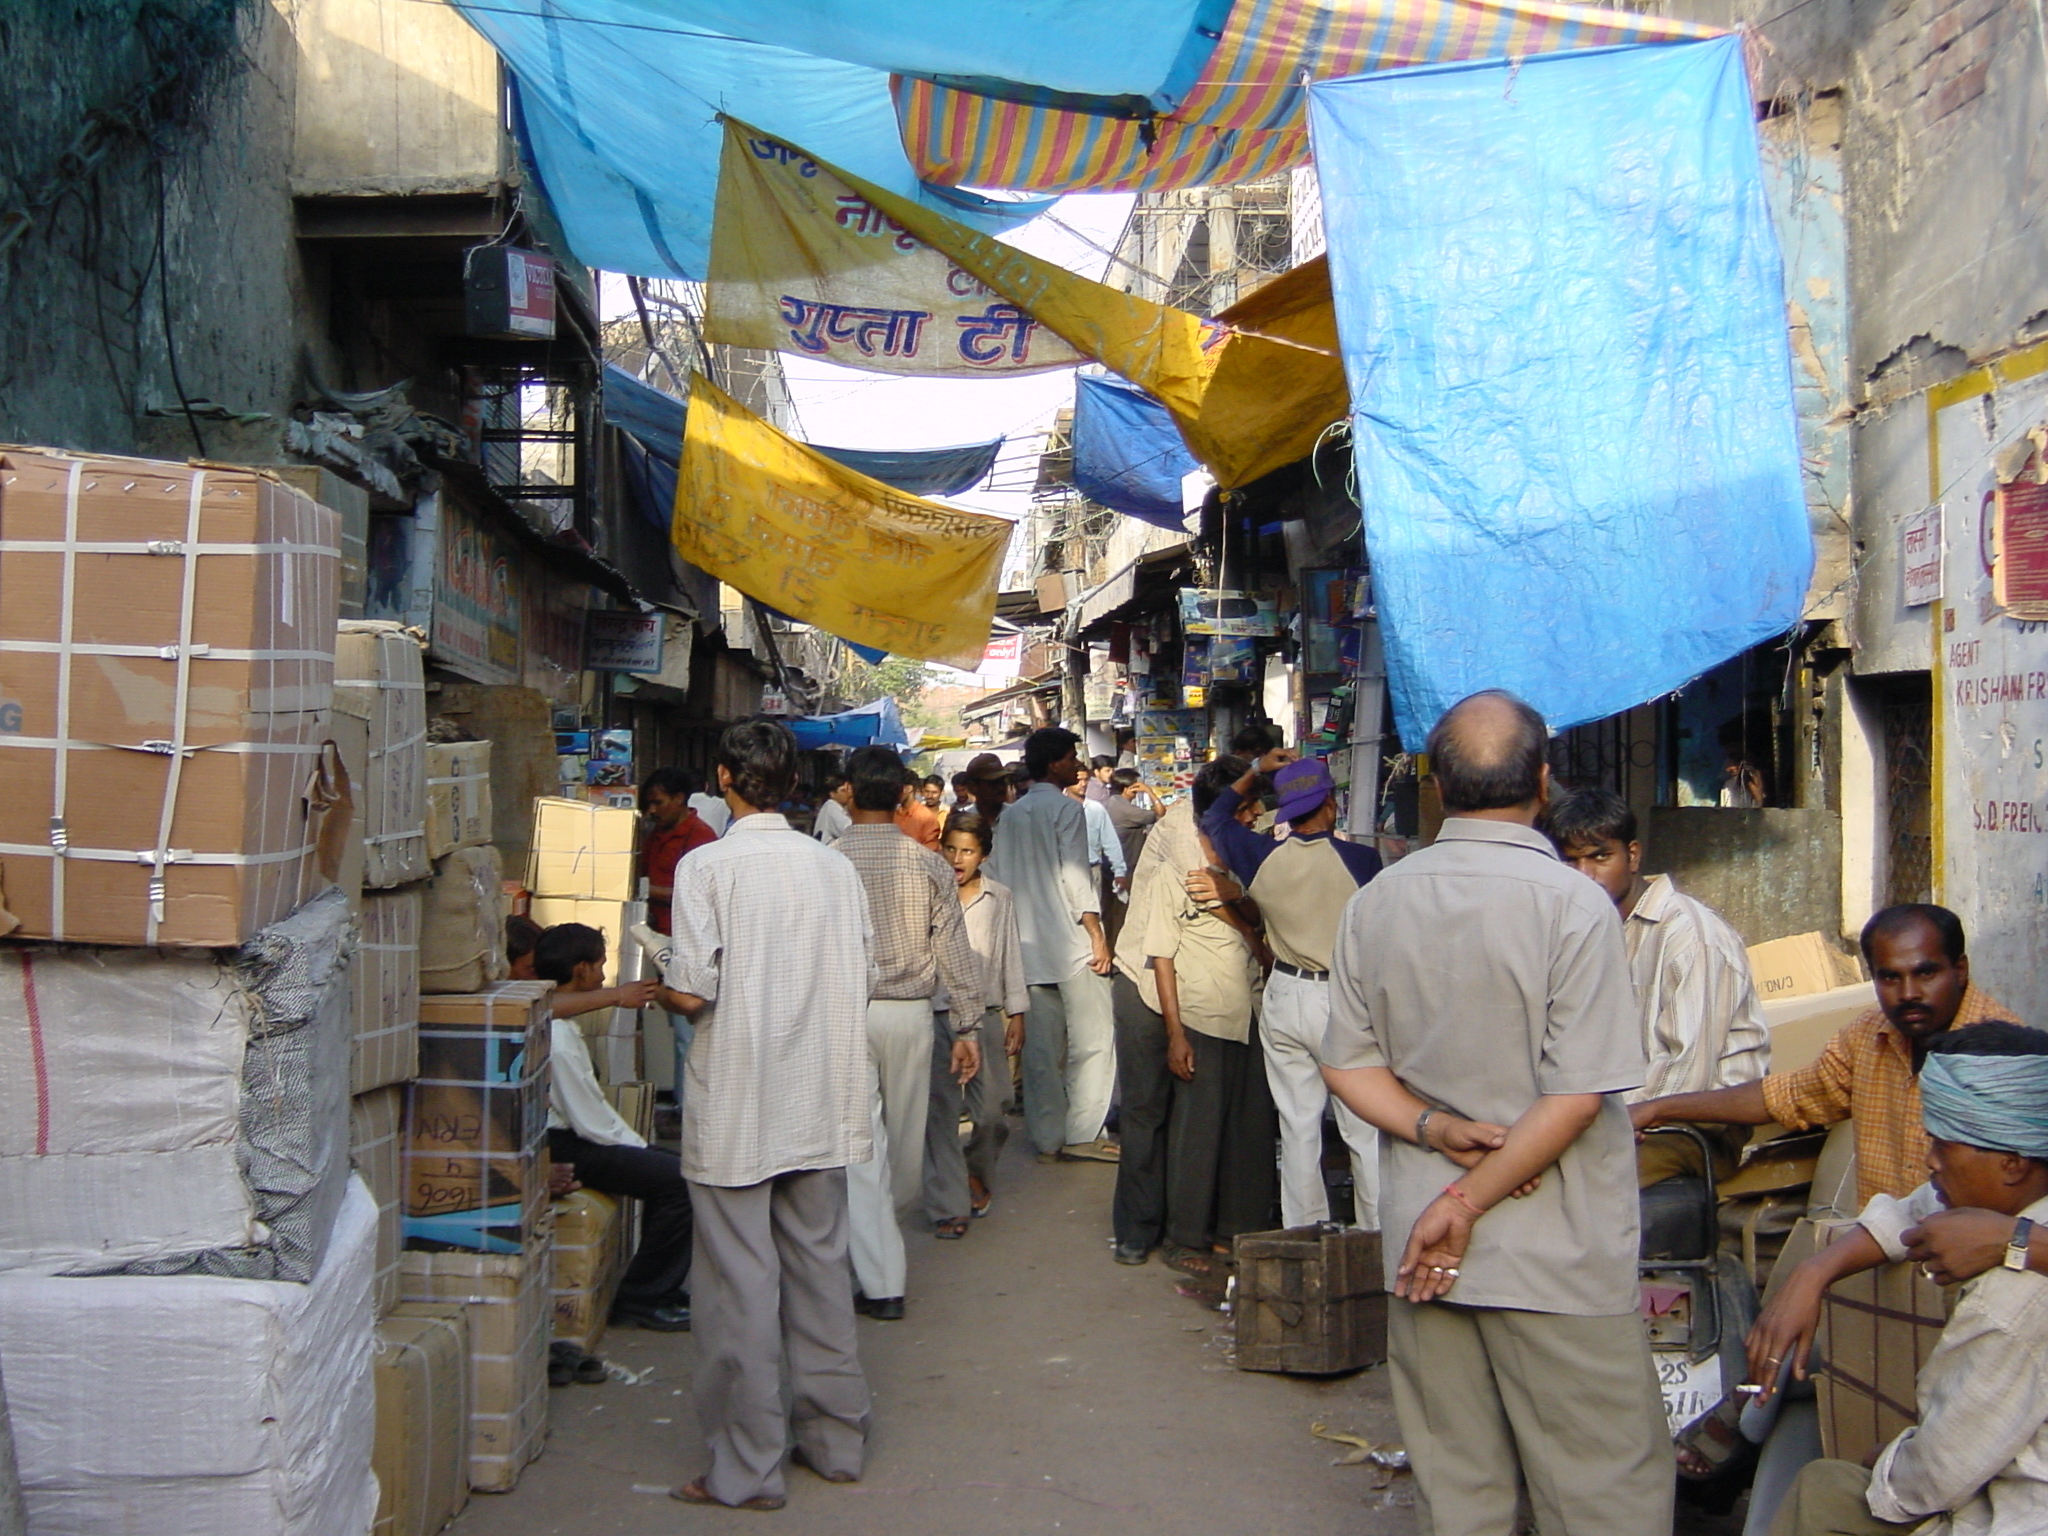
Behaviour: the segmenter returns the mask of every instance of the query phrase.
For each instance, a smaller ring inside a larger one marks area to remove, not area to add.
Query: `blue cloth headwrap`
[[[1936,1139],[2048,1160],[2048,1055],[1975,1055],[1932,1052],[1925,1058],[1919,1080],[1925,1128]]]

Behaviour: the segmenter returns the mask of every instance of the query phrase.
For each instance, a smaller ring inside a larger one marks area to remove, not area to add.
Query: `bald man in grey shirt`
[[[1393,865],[1348,902],[1337,938],[1323,1070],[1334,1094],[1382,1132],[1382,1223],[1387,1242],[1390,1372],[1396,1405],[1432,1536],[1498,1536],[1514,1527],[1517,1484],[1526,1484],[1542,1531],[1560,1536],[1643,1536],[1671,1529],[1674,1477],[1660,1396],[1637,1306],[1638,1207],[1633,1133],[1619,1094],[1643,1083],[1647,1065],[1620,927],[1601,891],[1562,863],[1533,824],[1548,791],[1543,720],[1514,696],[1490,691],[1460,702],[1435,727],[1428,749],[1447,815],[1436,842]]]

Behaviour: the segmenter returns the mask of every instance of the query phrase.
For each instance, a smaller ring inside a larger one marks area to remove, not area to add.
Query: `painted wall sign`
[[[434,659],[473,681],[496,684],[521,682],[521,581],[516,550],[453,499],[444,497],[441,506],[441,543],[434,590],[434,614],[430,650]]]
[[[595,610],[586,615],[586,665],[592,670],[655,674],[661,671],[665,627],[664,614]]]
[[[1903,602],[1906,607],[1925,605],[1943,597],[1943,505],[1936,502],[1910,518],[1901,529],[1901,565],[1904,587]]]

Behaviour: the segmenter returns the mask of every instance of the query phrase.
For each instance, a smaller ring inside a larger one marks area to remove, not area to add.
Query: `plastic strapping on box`
[[[57,700],[57,747],[53,766],[52,809],[50,828],[52,939],[62,941],[65,937],[66,900],[64,859],[69,842],[66,822],[70,723],[72,654],[68,646],[74,636],[76,547],[83,460],[73,459],[69,465],[65,509],[65,548],[62,558],[60,637],[65,646],[58,654]]]
[[[67,845],[55,848],[33,845],[0,842],[0,853],[28,857],[53,857],[59,865],[66,859],[82,859],[109,862],[154,864],[160,856],[156,851],[84,848]],[[162,859],[169,864],[248,867],[297,860],[313,854],[314,844],[308,843],[297,848],[265,854],[202,853],[183,849],[163,850]],[[53,894],[58,888],[58,882],[53,878]],[[53,919],[54,924],[61,927],[61,920]]]
[[[145,927],[145,943],[154,944],[165,915],[172,826],[186,756],[185,741],[189,708],[198,562],[192,547],[198,543],[202,502],[207,471],[195,470],[189,490],[186,547],[183,553],[179,633],[168,772],[160,810],[159,825],[149,887],[149,907]]]
[[[188,656],[217,661],[320,661],[328,659],[331,653],[317,650],[251,649],[216,647],[209,644],[191,645],[188,641],[180,646],[29,640],[0,640],[0,652],[47,654],[71,653],[80,655],[184,661]]]
[[[68,547],[81,554],[140,554],[160,556],[192,556],[225,555],[246,557],[267,554],[324,556],[339,559],[341,551],[331,546],[284,541],[264,543],[203,543],[166,540],[142,541],[84,541],[71,546],[61,541],[0,539],[0,553],[65,553]]]
[[[390,743],[382,747],[372,746],[367,754],[370,759],[394,754],[422,744],[426,739],[426,730],[422,730],[402,740]],[[424,834],[415,832],[402,834],[397,836],[420,836]]]

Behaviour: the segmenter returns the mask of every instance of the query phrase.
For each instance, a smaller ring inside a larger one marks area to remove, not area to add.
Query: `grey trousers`
[[[874,1158],[847,1169],[851,1263],[861,1290],[871,1298],[896,1298],[905,1295],[907,1261],[899,1222],[919,1203],[926,1138],[925,1122],[929,1098],[929,1057],[932,1010],[929,1000],[875,1000],[867,1008]]]
[[[1001,1110],[1011,1091],[1008,1059],[1003,1048],[1004,1016],[993,1007],[983,1013],[977,1036],[981,1054],[980,1070],[964,1089],[954,1080],[951,1059],[955,1038],[950,1014],[935,1014],[924,1160],[924,1198],[926,1215],[935,1224],[971,1216],[970,1174],[990,1188],[990,1173],[1005,1130]],[[957,1129],[964,1109],[974,1128],[964,1149]]]
[[[1808,1463],[1801,1471],[1770,1527],[1771,1536],[1887,1536],[1914,1531],[1924,1522],[1897,1523],[1879,1519],[1871,1514],[1866,1500],[1872,1473],[1850,1462],[1824,1459]]]
[[[847,1282],[847,1207],[844,1169],[793,1172],[744,1188],[689,1183],[696,1216],[696,1245],[691,1284],[697,1358],[692,1384],[697,1420],[712,1458],[706,1485],[718,1501],[734,1506],[756,1496],[784,1494],[783,1456],[792,1441],[819,1472],[861,1472],[870,1418],[871,1398],[857,1355],[851,1292]],[[789,1398],[785,1409],[782,1382],[786,1372]]]
[[[1101,1134],[1116,1083],[1110,980],[1084,966],[1059,984],[1029,984],[1025,1039],[1022,1055],[1024,1113],[1027,1131],[1038,1153],[1057,1153],[1063,1146],[1091,1142]]]
[[[1638,1316],[1584,1317],[1434,1303],[1416,1304],[1389,1297],[1389,1364],[1395,1406],[1416,1478],[1418,1527],[1423,1536],[1501,1536],[1515,1528],[1518,1485],[1526,1485],[1543,1536],[1649,1536],[1672,1529],[1675,1476],[1667,1427],[1646,1337]]]

